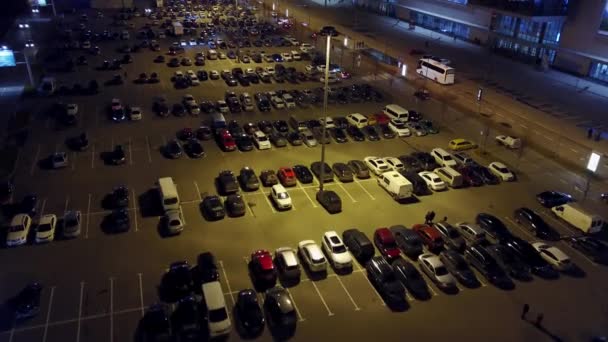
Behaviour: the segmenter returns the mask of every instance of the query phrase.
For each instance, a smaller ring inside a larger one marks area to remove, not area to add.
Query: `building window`
[[[547,44],[557,45],[559,42],[562,26],[562,22],[558,20],[554,20],[552,21],[546,21],[546,27],[545,32],[542,43]]]
[[[494,32],[503,34],[509,36],[513,36],[515,32],[516,18],[512,16],[504,15],[500,14],[496,14],[493,20],[494,21],[493,30]]]
[[[592,78],[606,82],[608,82],[608,64],[601,63],[599,62],[592,62],[589,75]]]
[[[540,39],[540,34],[542,26],[541,22],[532,21],[528,19],[521,19],[519,27],[519,31],[517,36],[519,39],[531,42],[538,43]]]
[[[469,27],[465,25],[429,15],[421,13],[415,11],[411,11],[410,14],[411,21],[420,26],[425,28],[446,34],[451,36],[455,36],[468,41],[469,35]]]

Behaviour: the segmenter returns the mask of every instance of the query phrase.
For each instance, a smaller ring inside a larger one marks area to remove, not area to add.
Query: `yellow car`
[[[449,142],[449,148],[453,151],[460,151],[472,149],[477,148],[476,144],[468,140],[464,139],[455,139]]]

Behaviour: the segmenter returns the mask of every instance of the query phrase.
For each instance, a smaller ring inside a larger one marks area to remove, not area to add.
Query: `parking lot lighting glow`
[[[597,168],[599,164],[600,159],[600,155],[598,153],[592,152],[589,158],[589,160],[587,166],[587,170],[591,171],[592,172],[596,172]]]
[[[348,44],[348,37],[345,37],[344,40],[344,46],[346,47]]]

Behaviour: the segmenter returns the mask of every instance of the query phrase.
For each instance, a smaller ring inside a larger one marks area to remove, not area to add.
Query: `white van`
[[[215,281],[202,284],[203,300],[206,308],[208,329],[210,337],[213,338],[229,334],[231,330],[231,322],[225,301],[224,294],[219,281]]]
[[[457,163],[453,158],[450,153],[441,148],[434,148],[430,153],[434,158],[437,163],[442,166],[456,167]]]
[[[217,112],[212,114],[212,121],[211,126],[214,130],[217,129],[226,128],[227,126],[226,120],[223,114],[221,113],[217,113]]]
[[[354,113],[346,116],[347,122],[351,125],[355,126],[358,128],[362,128],[367,126],[368,124],[368,119],[363,115],[359,113]]]
[[[302,60],[301,59],[301,55],[299,51],[294,50],[292,51],[291,52],[291,53],[293,60],[298,61]]]
[[[297,131],[301,131],[307,129],[306,121],[302,120],[299,120],[295,115],[291,115],[289,119],[289,123],[292,128]]]
[[[158,187],[160,195],[163,208],[165,211],[170,210],[179,210],[180,206],[180,201],[176,186],[171,177],[164,177],[158,179]]]
[[[437,168],[433,171],[447,184],[453,188],[457,188],[462,187],[464,183],[462,175],[457,171],[451,167],[445,166],[446,167]]]
[[[413,195],[413,184],[397,171],[389,171],[383,173],[379,175],[377,180],[380,187],[384,188],[395,200],[400,200],[412,197]]]
[[[390,104],[386,106],[385,106],[383,110],[383,112],[391,118],[395,119],[399,119],[406,122],[409,121],[409,111],[400,106],[396,104]]]
[[[600,216],[590,213],[584,209],[579,205],[575,203],[569,203],[551,208],[551,211],[558,217],[575,227],[586,233],[596,233],[601,231],[604,221]]]
[[[217,60],[218,56],[218,54],[216,50],[212,49],[210,50],[209,50],[207,54],[207,58],[210,60]]]

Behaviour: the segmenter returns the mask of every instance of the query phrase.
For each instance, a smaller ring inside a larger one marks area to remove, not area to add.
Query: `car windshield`
[[[406,127],[405,123],[401,122],[393,122],[393,125],[397,128],[404,128]]]
[[[181,222],[179,220],[175,219],[173,220],[171,220],[170,223],[171,226],[180,226],[181,224]]]
[[[219,308],[221,309],[210,310],[208,313],[208,317],[210,322],[220,322],[228,318],[225,308]]]
[[[65,226],[71,227],[74,226],[78,225],[78,221],[75,219],[69,219],[65,221]]]
[[[448,229],[448,236],[453,239],[459,238],[460,236],[460,234],[454,229]]]
[[[21,225],[17,225],[15,226],[10,226],[8,230],[10,232],[17,232],[25,230],[23,229],[25,228]]]
[[[503,167],[496,167],[497,170],[502,173],[509,173],[509,170],[507,168]]]
[[[283,193],[278,193],[277,196],[279,199],[285,199],[289,198],[289,196],[287,192],[281,192]]]
[[[435,273],[438,277],[439,276],[447,275],[448,273],[447,269],[443,266],[438,266],[440,267],[435,268]]]
[[[325,258],[323,257],[320,257],[316,258],[312,258],[312,262],[315,264],[320,264],[325,262]]]
[[[339,246],[334,246],[332,249],[334,253],[338,254],[339,253],[345,253],[346,251],[346,249],[344,245],[337,245]]]
[[[46,232],[51,230],[52,226],[49,224],[43,224],[38,226],[38,231],[42,232]]]

